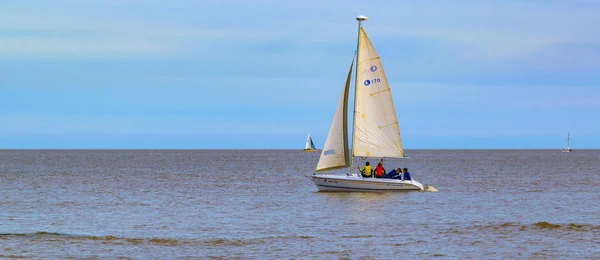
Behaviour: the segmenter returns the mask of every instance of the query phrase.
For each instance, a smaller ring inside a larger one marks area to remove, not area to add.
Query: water
[[[0,258],[48,258],[55,259],[78,258],[190,259],[207,258],[329,259],[472,258],[498,259],[549,258],[600,259],[600,150],[577,150],[568,154],[555,150],[408,150],[409,160],[385,160],[385,167],[408,167],[414,179],[436,187],[440,192],[335,193],[318,192],[312,181],[303,175],[312,174],[320,154],[286,150],[183,150],[131,150],[59,150],[55,151],[7,150],[0,152]]]

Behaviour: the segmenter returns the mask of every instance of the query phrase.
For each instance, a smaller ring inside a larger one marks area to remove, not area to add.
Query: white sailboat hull
[[[424,191],[424,185],[414,180],[407,181],[395,179],[371,178],[365,178],[358,176],[352,176],[329,174],[325,174],[321,175],[313,175],[311,180],[316,184],[319,191]]]

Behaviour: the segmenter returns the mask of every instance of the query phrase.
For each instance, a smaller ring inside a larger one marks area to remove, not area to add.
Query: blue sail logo
[[[371,66],[370,69],[371,72],[373,72],[377,71],[377,67],[375,66]]]
[[[364,85],[368,87],[371,83],[371,81],[369,80],[365,80],[364,83]]]

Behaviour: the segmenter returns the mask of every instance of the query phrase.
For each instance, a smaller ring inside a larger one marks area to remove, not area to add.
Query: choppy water
[[[386,167],[408,167],[414,179],[434,186],[439,192],[355,193],[321,193],[305,175],[312,174],[320,154],[285,150],[112,151],[57,151],[13,150],[0,152],[0,258],[132,258],[136,259],[215,258],[339,259],[475,258],[479,259],[568,258],[587,259],[600,258],[600,150],[577,150],[567,155],[557,150],[424,150],[408,151],[411,160],[385,160]]]

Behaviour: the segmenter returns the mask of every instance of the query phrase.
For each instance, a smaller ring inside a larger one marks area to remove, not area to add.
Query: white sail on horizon
[[[309,132],[306,142],[305,146],[305,150],[316,150],[316,149],[313,142]]]

